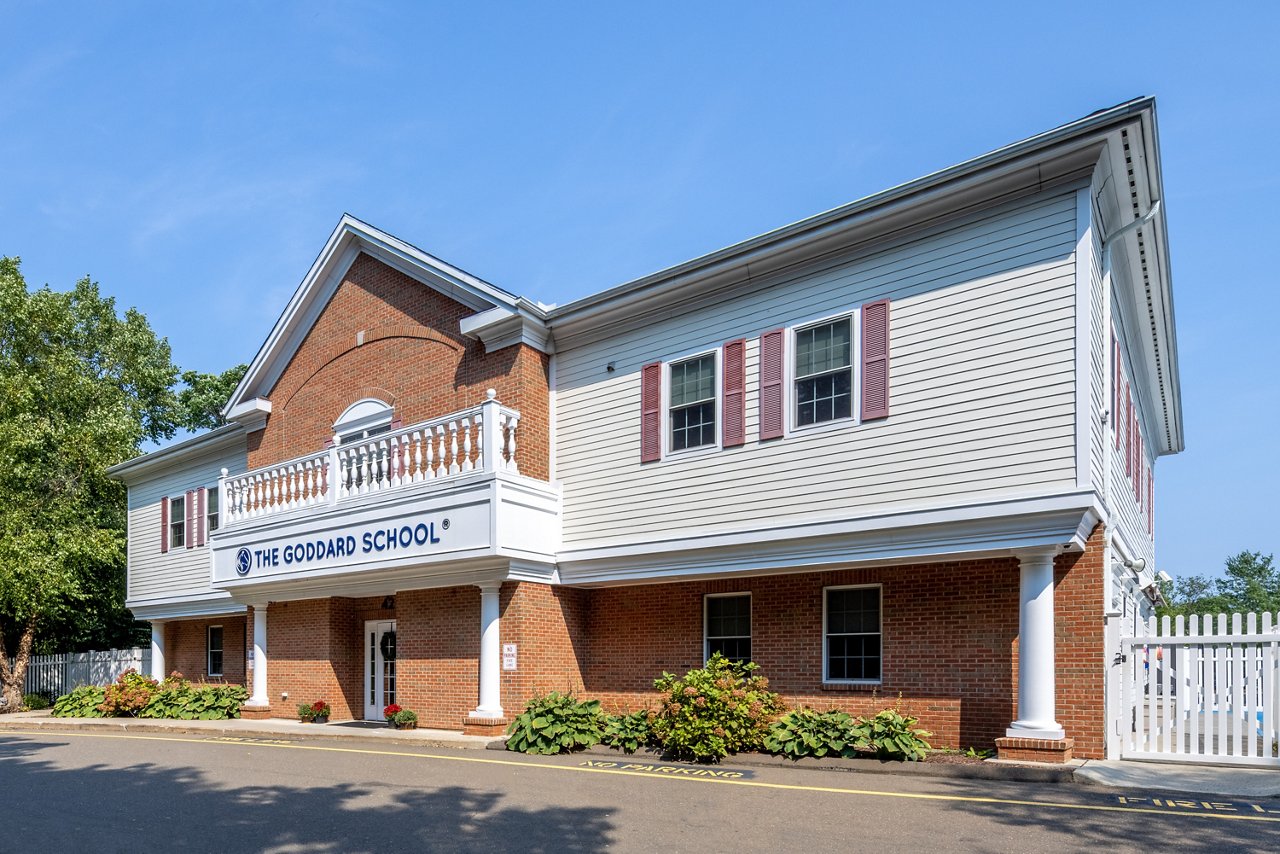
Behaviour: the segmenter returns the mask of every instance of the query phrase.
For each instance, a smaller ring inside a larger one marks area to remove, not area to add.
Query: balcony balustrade
[[[235,475],[224,469],[219,484],[224,527],[302,508],[333,505],[368,495],[433,481],[441,481],[475,472],[518,472],[516,435],[521,414],[498,403],[494,390],[488,390],[488,400],[472,408],[368,438],[331,447],[309,455]]]

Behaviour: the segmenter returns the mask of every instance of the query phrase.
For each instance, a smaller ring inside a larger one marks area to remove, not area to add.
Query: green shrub
[[[546,695],[532,699],[524,711],[513,720],[508,729],[507,750],[534,754],[557,754],[585,748],[600,742],[602,735],[602,716],[599,700],[580,701],[571,693],[562,694],[554,691]]]
[[[764,747],[770,752],[796,760],[807,757],[821,758],[828,756],[852,757],[857,753],[859,735],[855,721],[850,715],[839,711],[818,712],[806,707],[789,712],[775,722],[764,740]]]
[[[660,710],[652,722],[653,735],[673,757],[715,762],[729,754],[761,747],[772,721],[782,709],[778,696],[768,690],[768,680],[756,674],[757,664],[733,662],[716,653],[703,668],[691,670],[681,678],[666,672],[653,684],[665,695]]]
[[[96,718],[105,716],[100,707],[104,701],[105,688],[98,686],[81,686],[58,698],[53,705],[52,715],[56,717],[83,717]]]
[[[238,685],[192,685],[184,680],[166,679],[162,688],[139,713],[137,717],[189,720],[218,720],[239,718],[240,708],[249,696],[248,689]]]
[[[646,709],[623,715],[610,715],[606,717],[602,740],[604,744],[622,750],[628,754],[635,753],[639,749],[650,745],[653,740],[651,721],[652,713]]]
[[[402,709],[395,713],[392,718],[397,725],[416,724],[418,720],[418,716],[412,710]]]
[[[933,734],[917,727],[918,718],[901,714],[897,709],[890,708],[881,711],[871,718],[860,718],[855,727],[860,742],[873,750],[878,758],[911,761],[922,761],[931,747],[925,739]]]
[[[40,693],[28,693],[23,695],[22,705],[29,710],[41,710],[49,708],[51,704],[49,698]]]
[[[105,716],[137,716],[160,690],[160,683],[153,678],[141,675],[134,668],[129,668],[117,678],[115,682],[105,688],[103,701],[100,709]]]

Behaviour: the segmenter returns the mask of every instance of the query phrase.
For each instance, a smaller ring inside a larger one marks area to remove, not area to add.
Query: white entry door
[[[365,662],[364,693],[365,705],[364,716],[366,720],[384,720],[384,707],[396,702],[396,621],[366,621],[364,630]]]

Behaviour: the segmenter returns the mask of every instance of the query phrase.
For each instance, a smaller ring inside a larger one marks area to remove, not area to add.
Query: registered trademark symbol
[[[450,528],[450,519],[446,518],[442,520],[442,528],[446,530]]]

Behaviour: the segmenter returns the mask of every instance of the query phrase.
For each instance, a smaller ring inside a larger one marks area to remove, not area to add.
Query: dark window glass
[[[208,676],[221,675],[223,671],[223,629],[220,625],[208,628]]]
[[[670,365],[670,393],[671,451],[677,451],[707,445],[713,445],[716,441],[715,370],[715,356],[711,354]]]
[[[219,526],[219,502],[220,494],[217,486],[206,489],[207,530],[211,533],[217,530]]]
[[[831,589],[827,591],[826,610],[827,636],[826,640],[827,678],[833,680],[880,680],[882,671],[881,601],[879,588],[856,588],[852,589]]]
[[[170,499],[170,513],[169,517],[170,533],[170,547],[181,547],[185,545],[185,496]]]
[[[751,599],[749,595],[715,596],[706,598],[706,653],[708,658],[718,651],[729,659],[748,661],[751,657]]]
[[[796,358],[795,381],[797,427],[850,417],[852,412],[851,323],[849,317],[796,331]]]

